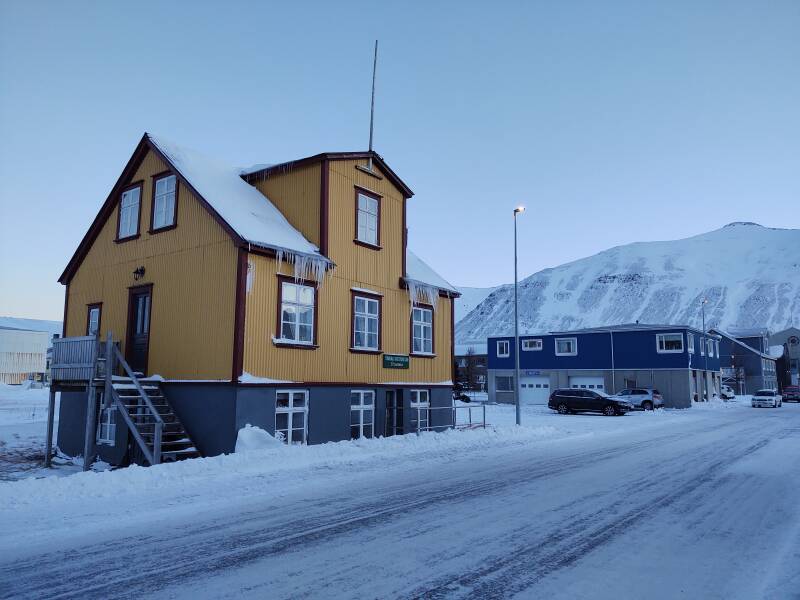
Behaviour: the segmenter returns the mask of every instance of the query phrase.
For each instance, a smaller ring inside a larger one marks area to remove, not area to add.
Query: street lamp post
[[[705,380],[704,384],[705,390],[705,401],[710,401],[711,397],[708,387],[708,380],[709,376],[708,371],[708,345],[706,336],[705,315],[705,306],[708,302],[708,299],[704,297],[701,302],[702,314],[702,323],[703,335],[702,344],[704,344],[703,352],[704,360],[704,374]]]
[[[517,236],[517,216],[526,210],[524,206],[519,206],[513,210],[514,220],[514,342],[515,370],[514,383],[516,424],[521,426],[520,380],[519,337],[518,304],[518,269]]]

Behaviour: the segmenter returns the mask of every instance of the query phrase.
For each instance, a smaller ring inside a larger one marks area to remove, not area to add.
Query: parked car
[[[720,389],[720,397],[724,400],[731,400],[735,399],[735,394],[733,390],[730,386],[726,385],[722,385]]]
[[[625,389],[616,394],[612,395],[611,398],[618,399],[628,402],[633,405],[634,409],[651,410],[664,406],[663,397],[657,389],[643,388],[632,388]]]
[[[776,408],[782,406],[782,397],[777,391],[768,389],[763,389],[756,392],[752,397],[752,407],[769,407]]]
[[[578,412],[598,412],[608,416],[622,415],[633,409],[633,405],[629,402],[617,398],[613,398],[603,392],[586,389],[566,388],[568,389],[558,389],[551,393],[548,403],[548,407],[562,414],[566,414]]]
[[[800,402],[800,386],[785,386],[782,395],[782,400],[789,402]]]

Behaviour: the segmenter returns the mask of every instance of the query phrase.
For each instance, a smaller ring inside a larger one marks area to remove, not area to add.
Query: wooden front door
[[[147,368],[150,328],[150,322],[152,291],[152,286],[143,286],[129,289],[129,302],[126,350],[126,359],[133,371],[147,374]]]

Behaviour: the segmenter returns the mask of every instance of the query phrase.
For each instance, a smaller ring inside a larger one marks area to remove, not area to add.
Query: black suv
[[[598,412],[608,416],[622,415],[633,409],[632,403],[616,398],[612,398],[605,394],[594,390],[570,388],[571,389],[558,389],[551,393],[548,404],[549,408],[563,414],[578,412]]]

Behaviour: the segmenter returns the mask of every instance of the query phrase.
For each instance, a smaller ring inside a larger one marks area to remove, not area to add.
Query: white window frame
[[[315,312],[316,304],[316,295],[317,291],[314,286],[288,281],[280,280],[281,289],[280,328],[278,341],[282,342],[303,345],[314,345],[314,327],[316,316]],[[311,323],[300,323],[300,311],[310,309],[311,311]],[[311,302],[308,303],[300,301],[302,289],[309,289],[312,293]],[[301,325],[310,329],[310,339],[306,340],[301,339],[300,333]],[[294,326],[294,337],[285,337],[284,325],[290,325]],[[294,288],[297,290],[294,299],[287,300],[286,290]],[[285,317],[285,307],[294,309],[294,311],[289,310],[289,314],[294,314],[294,320],[287,320]]]
[[[351,434],[351,439],[370,438],[375,437],[375,419],[376,395],[374,390],[351,390],[350,408],[351,418],[350,422]],[[353,428],[357,428],[358,434],[355,438],[353,435]],[[365,427],[369,427],[369,434],[365,436]],[[354,404],[354,396],[358,396],[358,402]],[[366,412],[370,413],[368,421],[365,417]],[[354,416],[357,416],[357,424],[353,420]],[[365,402],[369,397],[370,403]]]
[[[713,340],[706,338],[707,352],[709,358],[713,358],[714,356],[714,351]]]
[[[521,341],[522,351],[541,351],[543,348],[543,339],[524,339]]]
[[[434,352],[433,339],[433,312],[432,308],[414,306],[412,309],[412,339],[411,354],[433,356]],[[426,314],[430,314],[430,322],[426,322],[424,318],[420,319],[417,316]],[[422,350],[416,350],[415,347],[419,339]],[[417,336],[417,327],[419,327],[421,336]],[[425,348],[428,341],[430,349]]]
[[[88,318],[87,335],[100,335],[99,329],[101,317],[101,307],[98,305],[92,306],[88,309]],[[93,319],[93,313],[96,313],[96,319]]]
[[[497,358],[507,357],[511,356],[510,355],[510,342],[507,340],[497,340],[496,344]],[[501,351],[501,347],[505,347],[505,351]]]
[[[98,420],[97,435],[96,437],[98,445],[102,445],[115,446],[116,428],[116,415],[117,407],[113,405],[107,408],[101,408],[100,414]]]
[[[121,240],[133,237],[139,234],[139,223],[141,196],[141,186],[136,186],[122,192],[119,208],[119,222],[117,234],[117,239]]]
[[[153,184],[153,208],[152,227],[153,231],[166,228],[175,225],[176,217],[177,179],[175,175],[171,174],[154,179]],[[159,192],[159,183],[163,182],[165,187]],[[172,189],[169,189],[169,181],[172,185]]]
[[[695,341],[694,334],[692,333],[687,333],[687,349],[689,353],[694,354],[695,352]]]
[[[275,408],[275,438],[280,432],[283,436],[283,442],[288,445],[295,444],[302,445],[307,443],[308,418],[309,406],[309,394],[308,390],[280,389],[276,391]],[[278,415],[287,414],[287,427],[278,429]],[[303,414],[303,425],[302,429],[294,426],[294,414]],[[288,395],[288,402],[287,406],[279,406],[279,400],[281,395]],[[302,403],[295,404],[298,398],[303,398]],[[299,432],[300,440],[295,439],[296,432]]]
[[[715,340],[714,343],[716,355],[717,358],[720,358],[720,344],[719,340]]]
[[[514,391],[514,375],[495,375],[495,391],[498,392],[506,392],[506,393]],[[498,378],[508,379],[511,383],[510,389],[506,390],[504,389],[502,390],[498,388]]]
[[[412,422],[419,422],[419,431],[426,431],[430,429],[430,390],[424,389],[412,389],[409,394],[410,402],[410,406],[412,413]]]
[[[380,200],[363,192],[358,191],[357,196],[357,210],[356,239],[361,242],[375,246],[379,246],[379,224]]]
[[[555,338],[555,356],[576,356],[578,353],[577,337],[568,337],[566,338]],[[559,352],[559,342],[572,342],[572,351],[566,352]]]
[[[685,352],[686,348],[683,334],[680,332],[670,332],[668,333],[660,333],[656,334],[656,345],[657,353],[662,354],[676,354]],[[673,339],[669,341],[675,341],[674,338],[676,336],[680,338],[680,349],[667,349],[666,346],[667,337],[672,335]],[[663,341],[663,347],[661,346]]]
[[[380,349],[381,315],[381,303],[379,299],[361,295],[353,295],[353,319],[352,348],[360,350],[372,350],[376,351]],[[370,332],[368,324],[372,321],[376,322],[376,328],[374,334]],[[358,311],[358,300],[364,301],[364,305],[365,311]],[[358,333],[363,334],[364,344],[358,345]],[[375,335],[374,345],[369,344],[369,336]],[[375,309],[375,313],[369,313],[369,307],[374,305]],[[363,321],[363,329],[359,329],[359,320]]]
[[[701,337],[699,345],[700,345],[700,355],[702,356],[706,356],[706,338]]]

